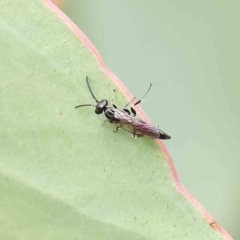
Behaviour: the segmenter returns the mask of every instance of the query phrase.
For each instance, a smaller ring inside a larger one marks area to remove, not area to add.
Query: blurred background
[[[158,125],[173,137],[165,143],[172,156],[181,181],[188,190],[230,234],[235,239],[240,239],[240,145],[240,72],[239,68],[240,58],[240,0],[219,1],[213,0],[192,1],[188,0],[156,1],[131,0],[125,1],[116,0],[106,1],[81,0],[55,0],[54,2],[77,24],[99,51],[108,67],[121,79],[134,96],[142,96],[146,91],[151,81],[154,85],[151,91],[142,107],[154,125]]]

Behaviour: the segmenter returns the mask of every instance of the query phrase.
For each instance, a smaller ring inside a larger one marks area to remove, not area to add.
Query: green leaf
[[[203,213],[201,207],[196,208],[183,193],[187,194],[173,177],[169,160],[165,153],[161,150],[157,141],[146,139],[133,140],[130,134],[124,131],[113,132],[114,126],[107,123],[102,126],[104,118],[95,114],[93,107],[74,109],[77,104],[94,103],[86,85],[85,78],[88,74],[94,93],[98,99],[114,97],[115,105],[122,106],[128,101],[123,93],[124,88],[102,62],[96,51],[88,41],[62,13],[58,12],[61,17],[54,13],[55,9],[49,1],[41,2],[36,0],[28,1],[19,0],[15,1],[4,0],[0,4],[0,43],[1,47],[0,70],[0,98],[1,102],[0,115],[1,132],[0,145],[1,153],[0,164],[0,188],[1,194],[0,235],[1,239],[112,239],[196,239],[230,239],[225,231],[221,229],[222,234],[213,230],[209,223],[211,219],[207,213]]]

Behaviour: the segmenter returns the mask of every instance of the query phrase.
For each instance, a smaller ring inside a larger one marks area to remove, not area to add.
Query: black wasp
[[[91,89],[87,75],[86,77],[86,82],[89,90],[92,96],[96,102],[96,105],[90,104],[84,104],[76,106],[75,108],[89,106],[95,107],[95,113],[100,114],[104,113],[106,120],[116,126],[116,132],[120,128],[132,133],[134,138],[143,137],[148,137],[156,139],[161,139],[165,140],[167,139],[171,139],[171,137],[160,129],[140,119],[136,118],[136,112],[134,108],[127,109],[127,106],[135,100],[134,97],[129,103],[125,105],[123,109],[118,109],[116,105],[112,104],[112,106],[108,105],[108,101],[105,99],[98,101],[94,95]],[[139,100],[132,105],[134,106],[138,105],[147,94],[151,88],[152,84],[151,84],[148,90],[144,96]]]

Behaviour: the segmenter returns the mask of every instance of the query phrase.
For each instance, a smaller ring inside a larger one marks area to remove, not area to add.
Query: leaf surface
[[[114,126],[106,123],[102,126],[104,118],[95,114],[92,107],[75,109],[75,105],[94,102],[86,86],[85,78],[88,74],[94,94],[99,99],[110,99],[114,95],[114,100],[117,106],[122,107],[128,100],[121,90],[125,88],[113,81],[114,77],[99,59],[96,51],[84,36],[77,35],[75,27],[59,12],[60,17],[54,13],[55,9],[49,1],[41,2],[36,0],[28,1],[8,1],[4,0],[0,5],[0,43],[1,47],[0,70],[0,100],[2,104],[0,110],[1,137],[0,142],[1,149],[0,168],[1,214],[0,239],[61,239],[150,239],[225,239],[220,233],[213,230],[205,216],[177,189],[166,154],[161,150],[157,141],[146,139],[133,140],[130,134],[124,131],[114,132]],[[112,90],[116,89],[115,95]]]

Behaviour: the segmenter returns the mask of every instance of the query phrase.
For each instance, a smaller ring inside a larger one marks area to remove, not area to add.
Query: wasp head
[[[95,111],[96,114],[102,114],[103,111],[105,111],[108,104],[108,101],[104,99],[100,101],[99,101],[96,106]]]

